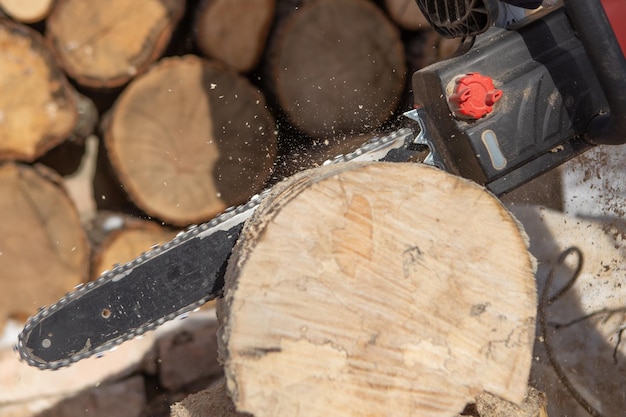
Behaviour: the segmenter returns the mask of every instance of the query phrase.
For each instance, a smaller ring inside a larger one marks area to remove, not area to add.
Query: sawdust
[[[580,218],[601,221],[603,231],[613,242],[615,249],[622,248],[622,252],[626,251],[626,174],[623,168],[624,160],[626,160],[626,146],[599,146],[576,158],[564,165],[564,211]],[[619,263],[620,259],[604,259],[604,265],[608,268]]]

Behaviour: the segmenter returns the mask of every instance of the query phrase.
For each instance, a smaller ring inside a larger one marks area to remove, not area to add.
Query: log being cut
[[[536,296],[533,258],[528,254],[526,236],[514,219],[496,198],[474,183],[419,164],[353,163],[307,171],[279,184],[246,225],[231,258],[226,275],[225,295],[219,306],[221,355],[224,362],[229,391],[238,410],[257,416],[453,416],[484,391],[519,404],[526,394],[535,329]]]

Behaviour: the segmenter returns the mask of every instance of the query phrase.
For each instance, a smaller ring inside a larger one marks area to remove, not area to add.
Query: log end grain
[[[52,44],[65,71],[81,85],[97,88],[108,88],[121,86],[143,71],[161,55],[185,9],[185,2],[177,0],[148,0],[139,2],[131,0],[114,0],[106,2],[85,2],[78,0],[59,0],[47,21],[46,35]]]
[[[54,173],[42,167],[35,169],[21,164],[7,163],[0,166],[0,195],[5,196],[0,201],[0,237],[0,265],[2,289],[0,291],[0,329],[6,317],[24,318],[35,313],[38,307],[54,302],[78,284],[87,278],[89,259],[89,246],[77,212],[70,198],[60,185],[60,180]]]
[[[143,76],[138,78],[126,88],[116,103],[105,139],[110,160],[126,191],[137,206],[150,215],[175,225],[184,225],[206,221],[229,206],[243,203],[253,194],[261,190],[272,169],[276,152],[276,133],[273,119],[266,107],[264,97],[245,78],[217,63],[190,56],[165,59]]]
[[[0,84],[2,91],[0,98],[0,159],[14,159],[32,162],[47,151],[62,142],[70,133],[74,127],[78,118],[74,96],[64,75],[58,68],[53,56],[38,33],[28,27],[3,20],[0,24],[0,48],[3,52],[0,56]]]
[[[207,56],[225,63],[232,68],[239,72],[244,73],[251,71],[260,61],[274,16],[276,0],[205,0],[200,7],[196,21],[196,41],[201,51]]]
[[[406,69],[403,46],[399,32],[375,4],[363,0],[315,0],[306,2],[282,23],[272,36],[269,48],[268,65],[272,89],[281,107],[293,124],[306,133],[316,138],[323,138],[340,134],[357,134],[372,131],[389,118],[396,108],[405,83]]]
[[[536,299],[532,257],[528,253],[526,239],[518,224],[495,197],[471,182],[420,164],[349,164],[302,173],[278,187],[247,224],[234,251],[226,275],[225,296],[218,309],[223,324],[220,339],[229,389],[238,408],[256,416],[383,415],[449,416],[459,412],[484,389],[512,402],[521,402],[526,393],[534,335]]]
[[[31,0],[27,1],[19,0],[0,0],[0,9],[12,18],[20,22],[28,24],[38,22],[46,18],[50,12],[54,4],[54,0]]]

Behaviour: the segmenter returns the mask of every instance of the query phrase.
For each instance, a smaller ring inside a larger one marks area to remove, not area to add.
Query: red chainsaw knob
[[[454,91],[449,97],[448,101],[451,109],[456,116],[462,118],[479,119],[485,116],[491,112],[495,103],[502,97],[503,92],[495,87],[491,78],[477,73],[469,73],[457,79]]]

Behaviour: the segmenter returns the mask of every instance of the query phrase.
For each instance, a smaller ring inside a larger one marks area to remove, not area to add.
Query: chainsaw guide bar
[[[267,189],[240,206],[231,208],[207,223],[192,226],[180,233],[171,241],[160,246],[156,245],[150,250],[124,265],[117,265],[94,281],[81,285],[54,304],[42,309],[28,320],[18,339],[16,349],[24,361],[37,368],[53,370],[68,366],[93,355],[100,356],[126,341],[142,335],[168,321],[192,312],[208,301],[221,295],[226,264],[244,223],[252,214],[271,189]],[[402,128],[385,136],[374,138],[354,151],[328,160],[325,165],[355,161],[408,161],[426,146],[423,129],[417,136],[411,128]]]

